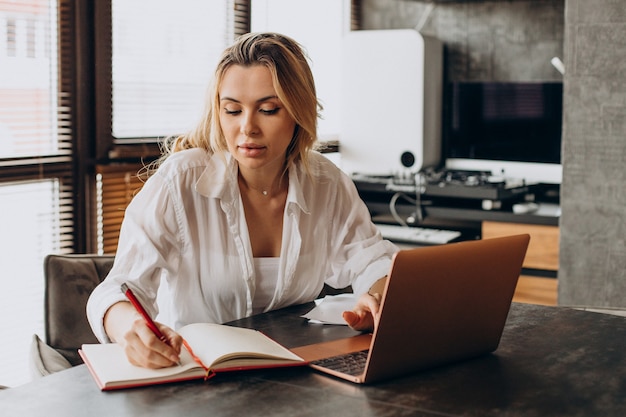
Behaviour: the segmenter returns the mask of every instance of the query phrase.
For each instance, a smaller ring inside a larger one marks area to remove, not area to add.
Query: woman
[[[313,151],[319,107],[312,75],[306,57],[297,43],[279,33],[246,34],[225,51],[217,67],[205,117],[194,131],[170,141],[162,162],[127,208],[121,231],[115,263],[109,275],[90,296],[87,308],[89,320],[95,333],[102,342],[114,341],[122,345],[131,363],[152,368],[170,366],[178,361],[182,339],[173,329],[194,322],[226,322],[253,314],[316,299],[325,283],[339,289],[351,285],[359,298],[354,310],[344,313],[347,324],[358,330],[372,329],[378,309],[380,286],[396,247],[381,238],[351,180],[320,154]],[[152,317],[159,315],[157,325],[166,338],[165,342],[157,339],[120,291],[122,282],[127,282]]]

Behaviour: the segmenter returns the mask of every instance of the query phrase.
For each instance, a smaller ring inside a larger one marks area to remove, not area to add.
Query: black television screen
[[[444,152],[447,158],[459,158],[560,164],[561,158],[562,104],[562,82],[455,82],[448,86],[447,102],[448,113],[445,118],[444,133]]]

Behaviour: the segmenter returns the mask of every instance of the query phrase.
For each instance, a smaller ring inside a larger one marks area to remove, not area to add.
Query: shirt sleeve
[[[371,216],[367,207],[360,197],[355,185],[349,177],[340,171],[338,175],[336,195],[334,201],[332,218],[334,234],[331,242],[333,246],[332,277],[326,282],[337,289],[351,284],[354,292],[359,295],[365,293],[379,279],[385,276],[389,271],[393,254],[399,250],[397,246],[384,239],[372,221]]]
[[[125,282],[130,286],[149,314],[154,318],[158,313],[156,298],[162,270],[175,268],[179,259],[177,255],[180,251],[180,240],[177,233],[175,201],[171,197],[168,187],[159,176],[155,175],[146,182],[141,190],[133,199],[127,208],[120,232],[119,242],[113,267],[103,282],[99,284],[90,296],[87,305],[87,316],[96,337],[103,343],[111,342],[104,328],[104,315],[113,304],[126,299],[121,290],[121,284]]]

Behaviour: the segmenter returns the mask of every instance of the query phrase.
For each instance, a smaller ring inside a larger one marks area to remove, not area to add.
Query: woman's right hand
[[[183,339],[180,335],[166,325],[156,322],[155,323],[163,335],[165,340],[160,340],[148,326],[143,318],[135,310],[129,302],[119,302],[110,307],[105,316],[104,321],[105,329],[111,340],[121,345],[130,363],[134,365],[149,368],[162,368],[172,366],[179,362]]]
[[[183,341],[182,337],[168,326],[155,322],[166,340],[159,339],[146,324],[142,317],[134,321],[130,330],[123,335],[123,342],[120,343],[122,346],[130,363],[134,365],[149,368],[162,368],[172,366],[176,364],[180,361],[180,354]]]

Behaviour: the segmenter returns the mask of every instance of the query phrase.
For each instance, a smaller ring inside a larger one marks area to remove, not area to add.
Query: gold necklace
[[[252,186],[240,175],[239,178],[241,183],[247,188],[260,193],[264,196],[266,196],[270,195],[270,191],[275,187],[271,187],[268,191],[268,189],[262,188],[259,189]],[[281,187],[283,178],[281,177],[278,182],[278,184],[277,188],[280,189]]]

